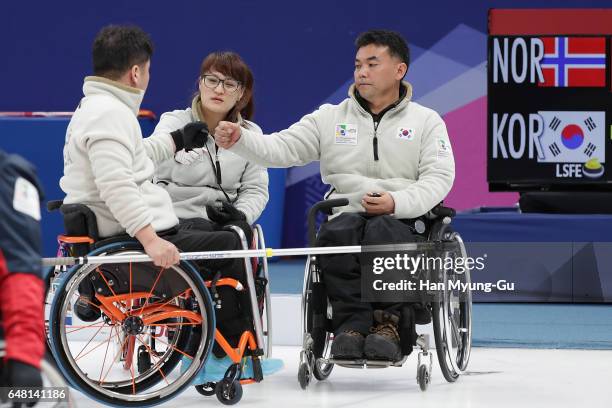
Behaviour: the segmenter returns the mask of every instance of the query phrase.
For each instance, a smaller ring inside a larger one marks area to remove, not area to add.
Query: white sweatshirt
[[[386,191],[391,194],[395,202],[395,217],[400,219],[417,217],[426,213],[446,197],[454,181],[454,159],[445,124],[436,112],[411,101],[412,86],[404,81],[401,86],[406,87],[406,94],[398,104],[385,113],[376,128],[372,117],[355,99],[353,86],[349,92],[349,97],[337,105],[325,104],[287,129],[264,137],[244,128],[238,142],[229,150],[265,167],[287,167],[306,164],[320,159],[322,182],[332,185],[328,198],[349,198],[349,206],[340,208],[336,212],[364,212],[361,199],[365,193]]]
[[[160,162],[174,155],[174,143],[170,137],[149,138],[144,143],[137,117],[144,92],[104,78],[86,76],[83,87],[84,95],[68,126],[64,149],[64,174],[59,183],[66,196],[63,203],[82,203],[92,209],[96,216],[100,237],[108,237],[126,232],[131,236],[150,223],[157,232],[176,226],[179,220],[174,213],[170,197],[164,189],[152,183],[154,172],[154,162]]]
[[[211,161],[215,162],[217,153],[221,171],[221,185],[223,189],[234,202],[235,207],[246,215],[247,221],[251,225],[260,216],[268,201],[268,174],[266,169],[254,164],[231,152],[220,148],[216,151],[214,139],[210,136],[204,149],[194,149],[200,156],[192,163],[187,165],[177,162],[173,157],[160,164],[156,172],[156,181],[167,190],[173,201],[175,212],[179,218],[208,218],[205,207],[210,204],[220,206],[220,201],[228,201],[216,182],[216,176]],[[194,121],[203,121],[199,112],[200,98],[195,97],[191,108],[164,113],[154,131],[152,138],[161,137]],[[261,135],[261,129],[253,122],[243,121],[245,127]]]

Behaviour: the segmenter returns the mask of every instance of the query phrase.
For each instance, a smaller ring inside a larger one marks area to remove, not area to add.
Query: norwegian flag
[[[540,63],[544,80],[537,85],[545,87],[604,87],[606,83],[606,46],[605,37],[543,37],[544,55]]]

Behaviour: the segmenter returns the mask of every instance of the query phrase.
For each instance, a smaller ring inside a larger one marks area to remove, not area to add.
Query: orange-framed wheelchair
[[[58,237],[60,257],[81,257],[82,264],[68,268],[58,265],[50,271],[46,310],[49,344],[60,370],[73,386],[92,398],[106,404],[128,406],[145,406],[167,401],[191,385],[206,363],[215,340],[232,361],[223,378],[218,382],[195,385],[202,395],[215,395],[222,403],[230,405],[238,402],[242,395],[242,385],[263,380],[260,358],[271,355],[271,317],[267,262],[265,258],[245,258],[246,283],[228,277],[205,281],[193,262],[186,261],[167,269],[156,267],[150,262],[134,262],[145,253],[139,243],[126,236],[98,239],[94,213],[86,206],[78,204],[63,205],[59,202],[51,202],[47,207],[52,210],[59,208],[63,214],[71,213],[71,223],[66,223],[66,233]],[[253,327],[243,332],[236,348],[232,347],[216,326],[214,309],[217,305],[211,296],[220,286],[229,286],[249,297]],[[100,314],[82,321],[73,310],[84,286],[88,286],[94,295],[85,301]],[[253,246],[265,245],[263,233],[260,226],[254,226]],[[87,257],[110,257],[121,257],[121,263],[87,262]],[[233,226],[245,249],[249,248],[243,231]],[[244,368],[248,358],[253,372],[245,378]]]

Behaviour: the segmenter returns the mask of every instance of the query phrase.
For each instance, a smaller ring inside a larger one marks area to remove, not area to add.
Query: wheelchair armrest
[[[349,204],[348,199],[344,198],[338,198],[340,199],[335,199],[319,201],[310,208],[308,215],[308,235],[309,241],[311,246],[313,246],[316,240],[316,219],[318,212],[322,212],[327,215],[332,215],[332,209],[336,207],[345,206]]]
[[[92,210],[84,204],[61,204],[60,209],[63,216],[65,229],[66,234],[72,236],[87,236],[91,238],[95,241],[99,241],[99,236],[96,217]]]
[[[323,200],[316,203],[312,206],[309,212],[309,218],[316,218],[317,212],[322,212],[327,215],[332,215],[332,209],[336,207],[345,206],[349,204],[348,199],[344,198],[338,198],[340,199]]]
[[[48,212],[52,212],[58,210],[62,205],[63,204],[63,200],[51,200],[47,202],[46,207]]]
[[[441,217],[439,218],[448,217],[453,218],[456,214],[456,210],[452,208],[443,206],[442,202],[435,207],[429,212],[434,216],[432,217],[427,217],[430,218],[434,218]]]

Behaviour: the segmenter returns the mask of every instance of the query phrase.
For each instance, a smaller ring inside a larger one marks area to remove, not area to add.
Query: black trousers
[[[186,252],[199,251],[238,250],[242,249],[238,235],[232,232],[217,230],[212,222],[204,219],[195,219],[193,220],[181,220],[178,230],[175,234],[163,235],[162,237],[175,245],[181,251]],[[241,293],[228,286],[218,286],[217,291],[221,300],[222,307],[216,310],[216,325],[231,345],[236,346],[241,335],[245,330],[252,329],[252,316],[249,297],[247,293]],[[246,277],[243,257],[233,259],[219,259],[196,261],[196,264],[202,273],[205,280],[211,280],[218,271],[224,277],[238,279],[246,288]],[[219,356],[223,354],[215,343],[215,353]]]
[[[373,324],[373,311],[381,309],[399,316],[402,309],[403,303],[370,303],[361,301],[361,268],[358,254],[338,254],[321,256],[320,263],[322,274],[328,297],[332,306],[333,315],[332,324],[334,333],[338,334],[346,330],[353,330],[367,335]],[[317,241],[317,246],[367,245],[414,242],[417,238],[405,221],[399,220],[387,215],[379,216],[369,216],[357,213],[343,213],[321,226]]]

